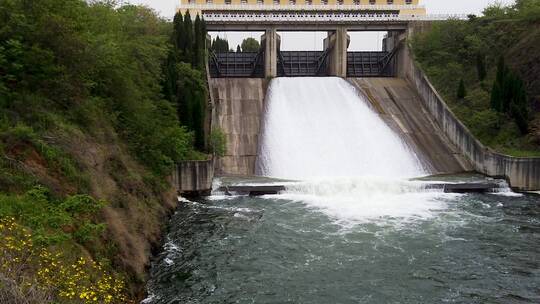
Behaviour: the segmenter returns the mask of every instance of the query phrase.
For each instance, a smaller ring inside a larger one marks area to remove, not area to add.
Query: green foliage
[[[0,162],[0,185],[3,189],[10,190],[18,190],[22,187],[16,183],[28,183],[23,188],[27,188],[36,182],[31,180],[31,176],[25,176],[26,166],[26,162],[37,163],[36,165],[45,165],[50,175],[64,177],[64,181],[68,182],[76,188],[82,191],[87,190],[88,184],[88,178],[84,175],[72,157],[60,149],[46,142],[35,132],[33,128],[21,123],[12,126],[8,124],[0,127],[0,143],[1,147],[9,147],[10,152],[3,149],[2,153],[4,160]]]
[[[169,37],[168,23],[157,16],[152,10],[142,7],[129,5],[118,8],[111,2],[90,2],[79,0],[44,0],[27,5],[26,1],[18,0],[0,1],[0,25],[0,109],[12,130],[3,131],[5,149],[9,150],[23,142],[32,142],[46,159],[58,164],[63,175],[75,175],[77,170],[67,162],[59,149],[52,144],[43,144],[42,136],[51,133],[70,133],[74,130],[97,134],[104,124],[113,126],[115,130],[127,143],[134,155],[157,175],[162,176],[169,173],[173,163],[186,157],[192,147],[192,134],[180,126],[174,107],[167,106],[160,93],[168,97],[176,92],[176,79],[172,79],[166,86],[162,76],[164,66],[175,72],[176,64],[173,58],[167,60],[168,51],[171,44],[182,50],[178,56],[186,56],[186,50],[193,51],[193,41],[181,37],[192,37],[192,31],[178,34],[172,41]],[[17,129],[17,125],[24,125],[33,130],[33,140],[26,140],[22,134],[14,134],[25,130]],[[181,16],[174,21],[175,30],[182,32],[185,23]],[[7,141],[6,136],[17,140]],[[175,137],[167,140],[164,135]]]
[[[203,22],[197,13],[197,15],[194,24],[194,54],[192,63],[194,67],[200,70],[204,70],[204,65],[206,56],[205,51],[205,46],[206,34],[204,30]]]
[[[242,52],[242,50],[240,46],[241,45],[237,45],[236,52],[238,53]]]
[[[529,119],[528,115],[529,109],[527,95],[523,82],[518,76],[511,72],[509,68],[505,64],[504,58],[501,55],[497,68],[497,75],[493,85],[491,96],[491,105],[493,109],[500,113],[503,112],[513,118],[515,121],[522,134],[527,134],[529,127]]]
[[[224,156],[227,152],[227,142],[226,137],[224,133],[221,129],[217,128],[213,130],[212,131],[210,135],[210,147],[212,152],[214,156],[218,156],[220,157]]]
[[[182,54],[185,47],[186,37],[184,29],[184,23],[182,14],[178,13],[174,15],[173,24],[173,33],[174,33],[171,37],[174,42],[173,45],[177,52],[182,52]]]
[[[206,84],[202,73],[198,70],[194,69],[187,63],[178,63],[176,73],[178,75],[177,90],[177,98],[176,102],[178,106],[179,116],[181,119],[181,123],[190,130],[194,130],[195,134],[195,146],[201,149],[204,148],[204,122],[206,98]]]
[[[218,52],[228,52],[229,50],[229,46],[228,41],[217,36],[212,42],[211,46],[211,50],[217,53]]]
[[[483,81],[486,78],[487,74],[484,56],[480,54],[478,54],[476,58],[476,63],[478,78],[479,81]]]
[[[539,114],[532,113],[527,96],[537,95],[535,87],[535,67],[530,67],[534,60],[527,61],[527,66],[519,63],[521,57],[516,55],[516,48],[535,50],[532,46],[538,43],[536,37],[528,34],[537,26],[536,16],[540,16],[535,10],[539,7],[540,0],[520,0],[514,5],[506,6],[495,4],[486,8],[482,17],[471,16],[468,20],[451,20],[433,23],[430,30],[417,34],[413,37],[412,44],[415,58],[454,112],[483,143],[499,151],[522,155],[540,149],[540,145],[529,132],[539,127],[530,126],[532,117]],[[506,63],[505,56],[512,62]]]
[[[456,95],[458,99],[463,99],[467,95],[465,86],[464,81],[465,80],[461,79],[457,90],[457,95]]]
[[[260,47],[260,45],[258,41],[255,39],[250,37],[248,38],[247,38],[242,41],[241,48],[243,52],[258,52]]]
[[[184,55],[181,60],[191,63],[193,62],[194,54],[193,46],[194,44],[194,30],[192,20],[189,11],[187,11],[184,17],[184,22],[183,26],[184,30],[184,40],[182,44],[183,48],[182,51]]]
[[[70,240],[79,241],[81,244],[96,238],[104,231],[105,225],[98,223],[94,223],[96,214],[107,204],[103,201],[98,201],[87,195],[80,195],[70,196],[63,200],[53,198],[48,189],[40,186],[37,186],[22,195],[10,195],[0,194],[0,217],[14,217],[34,232],[35,241],[45,245],[58,244]]]
[[[204,128],[205,120],[207,95],[204,64],[206,57],[204,43],[206,36],[204,21],[197,15],[193,25],[188,11],[184,17],[179,12],[175,17],[175,26],[172,35],[172,40],[177,42],[182,48],[174,46],[169,51],[169,55],[163,70],[165,76],[163,89],[164,94],[171,104],[176,106],[177,117],[181,125],[185,127],[185,130],[192,132],[194,146],[201,151],[205,149],[205,137]],[[179,25],[182,18],[184,23]]]

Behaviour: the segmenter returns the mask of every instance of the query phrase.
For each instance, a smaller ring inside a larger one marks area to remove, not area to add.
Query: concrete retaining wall
[[[221,128],[226,137],[227,143],[225,156],[218,158],[216,162],[216,174],[221,175],[253,175],[255,170],[255,165],[258,149],[258,143],[260,127],[263,116],[264,102],[268,80],[257,78],[214,78],[210,80],[210,88],[212,92],[213,100],[212,128]]]
[[[212,160],[207,160],[203,161],[184,161],[177,164],[176,169],[173,173],[173,183],[177,185],[179,194],[186,196],[194,196],[209,195],[212,188],[212,182],[214,175],[214,166]]]
[[[399,70],[400,76],[406,79],[418,92],[426,108],[433,118],[449,139],[460,151],[464,155],[469,159],[476,171],[490,176],[507,178],[512,188],[523,191],[540,190],[540,158],[536,157],[532,158],[522,158],[503,155],[492,151],[479,142],[462,123],[458,120],[432,85],[421,69],[416,65],[408,48],[404,48],[400,55]]]

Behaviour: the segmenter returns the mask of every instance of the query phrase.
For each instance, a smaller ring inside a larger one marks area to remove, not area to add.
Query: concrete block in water
[[[205,160],[203,161],[184,161],[177,164],[176,169],[173,173],[173,182],[178,188],[179,195],[186,196],[196,196],[209,195],[212,189],[212,182],[214,174],[213,160]]]

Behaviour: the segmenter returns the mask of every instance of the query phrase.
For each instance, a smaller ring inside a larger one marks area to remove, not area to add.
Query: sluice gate
[[[216,52],[218,53],[210,52],[209,55],[209,70],[212,78],[233,77],[241,77],[262,78],[265,76],[264,67],[264,51],[256,52]]]
[[[327,70],[328,64],[328,51],[280,51],[278,55],[278,76],[285,77],[317,76],[328,76]]]
[[[393,52],[388,52],[381,51],[377,52],[347,52],[347,77],[394,77],[396,73],[396,61]]]
[[[264,51],[257,52],[225,52],[215,53],[211,52],[209,55],[209,70],[212,78],[236,77],[265,78],[265,60]],[[279,51],[277,55],[277,77],[299,77],[332,76],[329,72],[329,56],[330,50],[322,51]],[[396,62],[394,52],[367,52],[347,52],[347,77],[394,77],[396,74]]]

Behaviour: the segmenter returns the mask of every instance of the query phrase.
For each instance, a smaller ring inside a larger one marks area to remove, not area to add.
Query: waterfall
[[[369,106],[367,102],[350,83],[340,78],[310,78],[277,78],[271,81],[266,100],[266,105],[256,169],[258,175],[283,178],[302,179],[369,176],[391,178],[400,178],[420,176],[427,174],[416,155],[385,123]]]

